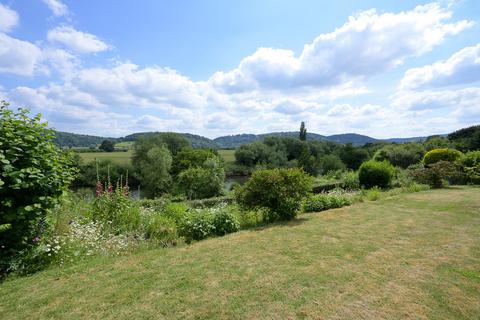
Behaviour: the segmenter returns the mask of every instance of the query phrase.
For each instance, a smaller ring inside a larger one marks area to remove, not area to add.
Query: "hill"
[[[258,141],[271,136],[298,138],[298,132],[273,132],[262,134],[245,134],[231,135],[218,137],[213,140],[202,136],[188,133],[179,133],[189,140],[193,148],[231,149],[235,149],[241,145]],[[60,147],[93,147],[97,146],[105,139],[111,140],[116,143],[127,141],[135,141],[140,135],[150,135],[158,132],[146,132],[134,133],[121,138],[112,138],[77,134],[57,131],[55,142]],[[351,143],[355,145],[362,145],[367,143],[382,142],[389,142],[402,143],[418,141],[423,141],[427,137],[377,139],[364,135],[352,133],[341,134],[326,136],[314,133],[307,133],[307,140],[314,141],[330,141],[343,144],[347,143]]]
[[[305,214],[292,221],[244,231],[176,248],[144,250],[123,256],[107,258],[95,258],[85,262],[47,270],[28,277],[8,279],[0,284],[0,313],[3,319],[272,319],[281,317],[287,319],[477,319],[480,312],[480,240],[478,233],[480,225],[478,188],[455,187],[412,194],[399,195],[375,202],[367,202],[314,214]]]

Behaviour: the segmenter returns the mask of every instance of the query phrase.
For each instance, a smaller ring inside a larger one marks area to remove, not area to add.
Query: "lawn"
[[[373,202],[357,203],[350,207],[303,215],[294,221],[236,233],[220,238],[215,238],[178,248],[149,250],[115,258],[100,258],[62,269],[51,269],[28,277],[8,280],[0,284],[0,313],[2,319],[173,319],[288,319],[299,318],[322,319],[479,319],[480,312],[480,188],[456,188],[400,195]]]
[[[117,163],[122,164],[130,163],[133,152],[132,150],[129,150],[125,152],[89,152],[79,153],[79,154],[83,161],[87,163],[88,162],[96,160],[110,160]]]

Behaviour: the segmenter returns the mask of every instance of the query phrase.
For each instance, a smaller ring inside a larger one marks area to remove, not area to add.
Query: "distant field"
[[[235,160],[235,155],[234,157],[235,151],[236,150],[218,150],[218,154],[219,152],[220,156],[222,156],[226,163],[227,162],[234,162]]]
[[[397,196],[375,202],[365,202],[316,214],[305,214],[290,222],[273,224],[266,227],[243,231],[177,248],[147,250],[120,257],[94,259],[64,268],[54,268],[26,277],[0,282],[0,314],[2,319],[286,319],[479,319],[480,311],[480,188],[456,187]]]
[[[128,148],[129,150],[133,145],[134,142],[132,141],[127,141],[123,142],[120,142],[115,144],[115,148],[117,149],[121,148],[120,149]]]
[[[122,164],[129,163],[133,154],[133,150],[129,150],[126,152],[91,152],[79,153],[83,161],[86,162],[94,161],[95,159],[100,160],[110,160],[117,163]],[[234,162],[235,160],[234,154],[236,150],[218,150],[219,154],[224,158],[225,162]],[[115,145],[117,147],[126,147],[131,146],[131,142],[123,142]]]
[[[125,164],[130,163],[133,152],[132,150],[128,150],[130,151],[122,152],[98,152],[80,153],[79,152],[80,156],[84,162],[90,162],[95,160],[110,160],[117,163],[121,164]]]

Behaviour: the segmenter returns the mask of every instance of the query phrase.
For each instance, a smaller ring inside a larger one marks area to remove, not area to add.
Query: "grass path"
[[[480,319],[480,188],[454,188],[397,196],[376,202],[359,203],[350,207],[313,214],[306,214],[292,222],[207,240],[183,248],[151,250],[116,258],[94,260],[64,269],[52,269],[24,278],[8,280],[0,285],[0,319],[216,319],[294,319],[298,318],[325,319]]]

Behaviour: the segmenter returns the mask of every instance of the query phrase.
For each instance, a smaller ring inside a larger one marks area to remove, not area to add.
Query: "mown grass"
[[[179,248],[148,250],[116,258],[100,258],[62,269],[51,269],[26,278],[9,279],[0,285],[0,314],[3,319],[173,319],[292,319],[296,318],[325,319],[478,319],[480,312],[480,188],[451,188],[395,196],[374,202],[358,203],[352,206],[313,214],[305,214],[293,221],[241,232]]]
[[[133,150],[129,150],[125,152],[91,152],[79,153],[80,156],[83,161],[87,163],[96,160],[110,160],[113,162],[120,164],[127,164],[131,162],[131,158],[133,154]]]

